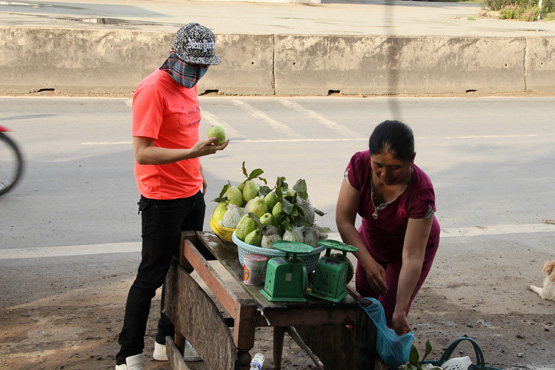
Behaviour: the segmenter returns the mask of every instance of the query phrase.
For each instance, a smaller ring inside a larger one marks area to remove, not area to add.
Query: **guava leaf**
[[[226,192],[230,186],[229,182],[228,184],[224,185],[218,197],[212,200],[218,203],[222,201],[226,201],[227,199],[227,197],[225,195]]]
[[[425,352],[421,361],[424,361],[429,354],[431,353],[432,349],[432,347],[428,339],[426,342],[425,348]]]
[[[259,168],[252,171],[248,176],[249,179],[254,179],[258,177],[265,172],[263,170]]]
[[[250,172],[250,175],[248,172],[245,165],[246,161],[243,161],[242,166],[242,171],[244,175],[247,179],[245,181],[251,180],[257,178],[258,178],[266,184],[267,184],[267,180],[263,178],[259,177],[265,172],[263,170],[259,168],[254,170]]]
[[[299,215],[302,217],[306,216],[306,213],[304,209],[299,205],[295,203],[295,207],[297,210]]]
[[[317,230],[321,233],[323,234],[326,233],[330,233],[331,231],[332,230],[328,227],[323,227],[317,226]]]
[[[264,198],[269,192],[270,194],[271,190],[268,186],[264,185],[262,186],[261,186],[259,190],[259,194],[263,196]]]
[[[290,222],[289,218],[286,218],[286,219],[281,225],[284,229],[285,230],[292,232],[294,228],[293,227]]]
[[[290,203],[295,204],[296,204],[297,192],[293,191],[290,189],[284,192],[283,199],[287,199]],[[294,194],[291,194],[292,193]]]
[[[284,198],[287,194],[288,188],[287,183],[276,189],[276,193],[280,198]]]
[[[326,213],[314,207],[313,208],[315,213],[319,215],[320,216],[324,216]]]
[[[287,215],[285,213],[281,213],[277,215],[274,220],[276,225],[280,225],[286,221]]]
[[[249,212],[248,214],[250,218],[252,218],[254,220],[258,230],[262,231],[263,227],[263,225],[261,223],[259,218],[256,214]]]
[[[245,161],[243,161],[242,166],[242,171],[244,175],[244,176],[248,178],[247,170],[246,169],[245,165]]]
[[[298,215],[298,212],[294,204],[289,201],[285,198],[282,199],[284,213],[294,217]]]
[[[293,191],[294,189],[300,197],[305,200],[308,199],[307,185],[304,179],[299,179],[293,187]]]
[[[411,365],[418,366],[419,359],[419,355],[418,351],[414,345],[412,345],[409,357],[409,362]]]
[[[284,177],[278,177],[276,181],[276,196],[277,194],[279,198],[281,198],[287,193],[288,185],[285,181],[287,179]]]
[[[308,222],[303,218],[305,217],[296,217],[294,220],[294,225],[298,227],[303,226],[310,226]]]

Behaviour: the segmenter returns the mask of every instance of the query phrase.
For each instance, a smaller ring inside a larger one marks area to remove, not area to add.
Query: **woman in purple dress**
[[[410,127],[400,121],[384,121],[375,128],[369,140],[369,150],[355,153],[346,168],[338,199],[336,211],[336,223],[343,242],[359,248],[355,255],[358,261],[356,271],[356,289],[362,296],[377,298],[383,305],[388,325],[399,335],[408,333],[411,329],[407,317],[412,302],[425,280],[431,268],[439,243],[440,226],[435,216],[435,194],[430,178],[415,163],[414,137]],[[363,218],[358,231],[354,224],[358,213]]]

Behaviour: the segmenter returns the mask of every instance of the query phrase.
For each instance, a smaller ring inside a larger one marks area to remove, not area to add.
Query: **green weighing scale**
[[[308,294],[315,297],[334,302],[339,302],[347,295],[346,286],[352,278],[354,274],[353,266],[350,261],[346,256],[347,252],[357,252],[358,248],[339,241],[323,239],[325,240],[319,240],[319,245],[326,247],[326,253],[318,261],[315,271],[314,282],[311,290]],[[343,253],[331,254],[331,250],[337,250]]]
[[[260,293],[270,301],[299,302],[306,302],[305,293],[307,289],[307,272],[305,264],[302,259],[298,258],[297,254],[309,253],[313,251],[312,247],[308,245],[296,242],[280,240],[271,243],[273,249],[285,252],[285,256],[271,258],[267,264],[264,289]]]

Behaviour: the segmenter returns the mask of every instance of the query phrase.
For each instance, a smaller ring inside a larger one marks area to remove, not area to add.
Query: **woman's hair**
[[[369,144],[370,154],[383,154],[387,152],[391,152],[398,159],[409,162],[412,161],[415,152],[414,143],[414,138],[412,130],[408,125],[396,120],[386,120],[376,126],[369,139]]]

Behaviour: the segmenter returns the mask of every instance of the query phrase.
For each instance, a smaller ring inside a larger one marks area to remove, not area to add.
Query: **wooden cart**
[[[274,327],[273,356],[274,369],[281,369],[282,350],[285,331],[311,355],[316,355],[328,370],[341,369],[388,369],[374,353],[376,330],[371,320],[359,306],[357,300],[349,295],[341,302],[335,303],[310,297],[306,303],[270,302],[260,294],[262,287],[242,284],[242,267],[239,263],[236,246],[221,239],[212,232],[182,232],[179,258],[173,261],[166,280],[165,311],[176,327],[175,345],[170,339],[168,347],[172,369],[187,369],[178,348],[182,348],[185,337],[191,342],[210,369],[225,370],[248,369],[251,358],[250,350],[254,347],[256,327]],[[215,261],[229,272],[225,277],[220,276],[209,261]],[[203,282],[204,288],[189,274],[194,270]]]

